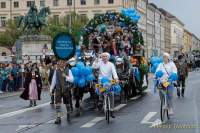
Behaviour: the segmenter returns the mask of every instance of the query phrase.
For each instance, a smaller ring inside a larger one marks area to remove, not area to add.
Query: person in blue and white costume
[[[114,64],[109,61],[110,55],[109,53],[105,52],[101,54],[101,59],[100,61],[96,60],[93,64],[93,68],[98,69],[99,69],[99,74],[98,79],[100,84],[102,78],[106,77],[107,78],[110,80],[111,80],[115,79],[118,83],[118,77],[115,66],[114,65]],[[111,102],[111,117],[114,118],[115,118],[114,113],[114,94],[113,92],[110,98]]]
[[[177,69],[175,63],[171,60],[170,59],[170,54],[166,53],[164,53],[163,56],[163,63],[160,63],[157,69],[156,68],[156,72],[161,71],[163,72],[163,76],[160,78],[161,82],[167,81],[169,78],[171,74],[176,73],[177,75]],[[172,98],[173,100],[173,94],[174,86],[172,85],[171,84],[168,88],[168,97],[167,101],[168,99],[169,114],[172,115],[173,115],[174,111],[173,113],[173,103]]]

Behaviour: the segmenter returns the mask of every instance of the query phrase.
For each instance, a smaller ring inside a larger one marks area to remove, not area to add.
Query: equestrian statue
[[[50,16],[50,9],[49,7],[45,7],[41,8],[39,12],[38,11],[37,7],[35,5],[31,5],[29,10],[27,14],[28,15],[23,16],[19,16],[18,19],[18,23],[17,25],[19,29],[22,26],[24,32],[28,34],[35,33],[33,32],[37,32],[39,33],[41,31],[42,27],[47,25],[47,18],[49,14]]]

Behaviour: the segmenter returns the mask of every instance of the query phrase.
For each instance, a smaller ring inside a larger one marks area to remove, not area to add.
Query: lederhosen
[[[59,103],[61,103],[62,101],[63,98],[63,102],[65,104],[70,104],[71,96],[71,91],[72,83],[66,81],[65,77],[62,76],[64,72],[66,74],[64,75],[69,75],[69,69],[67,68],[63,71],[59,70],[61,69],[56,70],[56,83],[55,96],[55,100],[56,104]]]

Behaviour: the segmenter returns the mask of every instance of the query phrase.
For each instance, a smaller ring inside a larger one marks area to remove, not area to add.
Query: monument
[[[24,64],[30,60],[33,62],[39,61],[40,60],[46,56],[50,56],[54,54],[53,53],[51,46],[52,38],[49,36],[40,34],[42,27],[47,26],[47,18],[50,13],[50,11],[49,7],[44,7],[40,9],[40,11],[39,12],[35,5],[31,5],[31,6],[27,14],[27,15],[18,17],[18,28],[22,28],[24,34],[21,36],[19,38],[16,42],[16,50],[17,48],[16,54],[18,58],[18,62],[22,62],[22,60]]]

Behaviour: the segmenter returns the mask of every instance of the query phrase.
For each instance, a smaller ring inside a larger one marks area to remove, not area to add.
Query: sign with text
[[[73,57],[75,53],[75,49],[76,49],[75,43],[73,38],[70,34],[66,33],[59,33],[53,40],[53,50],[56,57],[63,60],[67,60]]]

